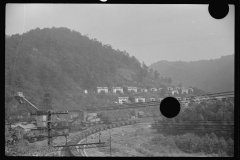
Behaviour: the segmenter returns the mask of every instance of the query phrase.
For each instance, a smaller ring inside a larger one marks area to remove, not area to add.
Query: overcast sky
[[[224,19],[218,20],[211,17],[208,11],[208,5],[171,5],[149,4],[126,4],[122,5],[116,4],[6,4],[6,27],[5,34],[10,35],[18,33],[21,34],[35,28],[64,27],[78,31],[82,34],[87,35],[91,38],[95,38],[105,44],[110,44],[114,49],[125,50],[131,55],[134,55],[140,62],[144,61],[148,65],[161,60],[176,61],[180,60],[185,61],[192,61],[204,59],[214,59],[219,58],[224,55],[229,55],[234,53],[234,6],[230,5],[230,9],[228,14]]]

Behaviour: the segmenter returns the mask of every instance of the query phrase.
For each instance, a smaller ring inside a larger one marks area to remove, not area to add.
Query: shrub
[[[196,135],[188,133],[180,136],[175,136],[173,139],[177,147],[181,150],[187,153],[198,153],[202,152],[206,154],[216,154],[220,156],[233,156],[233,143],[234,143],[232,139],[229,139],[227,142],[222,136],[220,139],[213,133],[209,134],[211,135],[205,134],[202,138]]]

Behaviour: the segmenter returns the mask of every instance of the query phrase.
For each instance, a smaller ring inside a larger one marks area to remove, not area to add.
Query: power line
[[[112,108],[108,107],[103,107],[95,109],[95,111],[110,110],[128,109],[132,109],[143,108],[152,106],[156,106],[160,104],[160,101],[151,101],[149,102],[142,102],[132,103],[124,104],[128,107],[116,107]],[[197,102],[201,102],[213,100],[218,100],[215,97],[211,96],[209,96],[213,98],[204,99],[196,100],[198,101],[192,100],[186,100],[178,101],[183,104],[194,102],[196,103]],[[217,95],[220,96],[224,96],[228,95],[229,96],[234,94],[223,94],[221,95]],[[235,98],[233,97],[225,97],[228,98]],[[94,109],[91,109],[91,111],[94,111]]]
[[[15,60],[13,65],[13,69],[12,82],[11,89],[13,92],[13,84],[15,87],[14,83],[15,84],[14,78],[16,78],[14,76],[15,74],[17,57],[19,50],[22,40],[24,30],[25,26],[25,17],[26,19],[25,14],[26,14],[25,11],[25,4],[23,4],[24,8],[23,12],[24,10],[24,19],[23,23],[22,36],[20,36],[20,40],[19,44],[17,48],[17,52],[15,58]]]
[[[111,43],[111,45],[127,46],[130,45],[145,45],[158,44],[173,43],[179,42],[182,43],[180,42],[195,41],[204,40],[209,39],[207,40],[213,39],[217,39],[225,37],[232,37],[235,35],[219,35],[211,36],[213,35],[210,35],[206,36],[202,36],[194,38],[185,38],[179,39],[181,38],[173,39],[159,40],[155,40],[151,42],[143,42],[137,43],[133,42],[125,43]]]

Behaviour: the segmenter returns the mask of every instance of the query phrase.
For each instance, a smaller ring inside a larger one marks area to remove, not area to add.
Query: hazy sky
[[[121,5],[117,4],[6,4],[6,34],[10,35],[18,33],[21,34],[35,28],[48,28],[53,26],[58,27],[65,27],[78,31],[82,34],[87,35],[91,38],[95,38],[105,44],[110,44],[114,49],[125,50],[131,55],[134,55],[140,62],[144,61],[148,65],[161,60],[176,61],[180,60],[187,61],[191,61],[203,59],[214,59],[219,58],[223,55],[234,54],[234,6],[230,5],[230,9],[228,14],[224,19],[218,20],[211,17],[208,11],[208,5],[178,5],[144,4],[125,4]]]

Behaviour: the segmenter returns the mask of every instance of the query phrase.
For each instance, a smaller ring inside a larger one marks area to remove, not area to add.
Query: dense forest
[[[109,45],[103,44],[95,39],[91,39],[86,35],[82,35],[79,32],[62,27],[58,28],[53,27],[41,29],[37,28],[29,31],[21,35],[17,34],[9,36],[5,35],[5,106],[7,111],[14,110],[19,113],[20,111],[13,107],[17,104],[14,100],[13,95],[20,90],[32,103],[40,108],[42,107],[43,96],[46,89],[51,91],[53,98],[53,108],[66,109],[82,109],[93,106],[96,107],[114,105],[113,101],[114,97],[101,95],[96,95],[92,93],[99,86],[111,87],[116,86],[124,87],[122,86],[150,87],[156,85],[160,85],[160,82],[170,84],[172,80],[168,77],[163,77],[156,71],[147,67],[144,62],[140,63],[134,56],[130,56],[126,51],[115,50]],[[92,92],[86,95],[82,93],[85,89]]]
[[[190,61],[191,62],[178,61],[174,62],[162,61],[157,62],[149,66],[151,68],[158,71],[163,76],[171,77],[173,81],[171,82],[175,85],[178,85],[180,83],[183,85],[190,85],[209,92],[219,92],[230,91],[234,90],[234,54],[230,55],[220,57],[222,58],[208,60]]]

